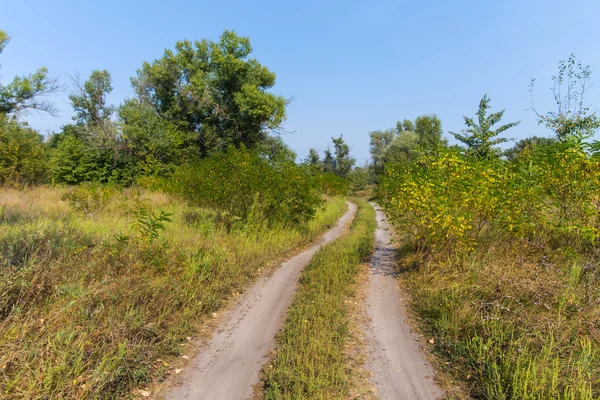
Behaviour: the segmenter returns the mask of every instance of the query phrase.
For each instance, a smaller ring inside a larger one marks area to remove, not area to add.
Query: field
[[[225,300],[241,291],[263,270],[291,251],[307,244],[335,222],[346,208],[343,198],[331,198],[310,223],[299,226],[248,224],[231,227],[220,222],[218,212],[192,206],[164,194],[137,189],[116,190],[106,187],[85,186],[68,189],[40,187],[26,190],[0,189],[0,240],[0,395],[17,399],[68,398],[112,398],[128,394],[131,388],[165,376],[171,372],[169,366],[154,367],[158,358],[178,354],[187,336],[193,335],[202,318],[218,310]]]

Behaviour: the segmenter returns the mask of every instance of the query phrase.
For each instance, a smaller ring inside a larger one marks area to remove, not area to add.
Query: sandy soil
[[[343,231],[346,225],[352,218],[356,210],[356,205],[348,203],[349,209],[339,221],[335,227],[322,236],[320,240],[307,249],[281,265],[271,276],[261,279],[248,291],[242,297],[239,304],[227,313],[220,327],[210,341],[191,362],[181,375],[181,384],[167,390],[166,399],[184,399],[237,400],[251,398],[253,385],[257,383],[262,365],[267,361],[269,352],[274,345],[274,337],[281,327],[296,290],[298,278],[302,270],[310,261],[317,250],[323,245],[336,239]]]
[[[407,316],[394,272],[396,247],[392,242],[390,226],[384,213],[377,204],[371,204],[376,208],[378,226],[376,233],[375,251],[371,259],[369,275],[369,288],[367,298],[367,311],[370,322],[366,328],[368,355],[367,369],[372,373],[371,379],[376,389],[377,397],[383,400],[393,399],[398,400],[437,399],[442,397],[443,393],[434,381],[434,371],[422,352],[420,343],[422,339],[417,335],[412,333],[407,321]]]

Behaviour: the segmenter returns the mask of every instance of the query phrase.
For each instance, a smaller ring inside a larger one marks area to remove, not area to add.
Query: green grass
[[[264,393],[266,399],[329,399],[344,398],[348,391],[350,378],[346,370],[346,357],[344,346],[349,336],[348,329],[349,319],[344,302],[348,295],[360,265],[372,252],[376,222],[374,209],[365,200],[357,200],[358,210],[349,232],[342,237],[320,249],[302,274],[297,293],[282,331],[278,336],[275,357],[264,369]]]
[[[600,273],[597,269],[598,261],[592,254],[585,256],[560,249],[536,248],[524,244],[490,239],[467,256],[433,260],[406,247],[401,262],[402,279],[412,294],[412,306],[427,336],[434,339],[433,351],[438,355],[439,365],[449,386],[462,387],[453,395],[458,398],[497,399],[555,399],[586,400],[600,398]]]
[[[286,254],[313,241],[323,231],[334,224],[346,209],[344,198],[331,199],[310,223],[299,227],[282,225],[268,226],[256,220],[251,226],[238,226],[231,230],[223,228],[216,213],[210,210],[196,208],[162,194],[137,190],[115,191],[107,195],[108,200],[88,207],[85,213],[61,200],[68,189],[42,187],[23,191],[0,189],[0,398],[23,399],[84,399],[130,397],[134,387],[143,386],[167,373],[166,368],[154,368],[157,359],[178,355],[187,336],[193,336],[203,318],[218,310],[229,297],[242,290],[268,265],[273,265]],[[133,213],[141,205],[156,215],[159,211],[172,212],[171,221],[152,243],[148,243],[132,225]]]

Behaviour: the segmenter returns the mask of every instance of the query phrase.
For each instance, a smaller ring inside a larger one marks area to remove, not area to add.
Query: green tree
[[[31,110],[35,110],[48,113],[52,115],[56,115],[56,110],[51,102],[44,98],[58,91],[60,87],[57,79],[49,78],[47,68],[43,67],[35,72],[26,76],[16,77],[7,85],[0,85],[0,114],[14,114]],[[0,54],[11,39],[4,31],[0,30]]]
[[[107,97],[112,89],[111,75],[105,70],[101,71],[95,70],[85,82],[81,83],[79,79],[75,79],[75,89],[69,96],[74,112],[73,120],[76,124],[64,126],[61,133],[53,136],[50,140],[50,145],[55,148],[52,160],[52,175],[56,183],[75,184],[88,181],[119,183],[126,184],[131,183],[138,170],[132,158],[132,154],[124,138],[123,132],[112,119],[115,107],[107,102]]]
[[[369,187],[370,179],[370,167],[368,164],[362,167],[356,167],[351,170],[348,176],[352,192],[357,192],[365,190]]]
[[[200,153],[196,141],[196,135],[182,129],[168,119],[162,118],[150,104],[142,102],[137,99],[129,99],[119,109],[118,114],[122,137],[127,146],[127,151],[137,164],[138,173],[145,176],[156,175],[162,175],[173,170],[174,166],[182,164],[199,157]]]
[[[488,96],[484,95],[480,102],[477,114],[477,121],[469,117],[463,116],[467,128],[459,133],[450,132],[454,137],[465,145],[468,154],[478,158],[488,158],[499,157],[502,151],[494,146],[507,142],[509,139],[497,137],[505,131],[519,124],[520,121],[503,125],[493,131],[492,127],[500,122],[505,111],[504,109],[498,112],[487,115],[487,112],[490,107],[490,100]]]
[[[338,138],[332,138],[335,154],[334,170],[333,171],[338,177],[346,178],[351,170],[355,163],[355,159],[350,156],[350,150],[349,146],[345,143],[342,135]]]
[[[414,123],[410,120],[405,118],[402,122],[398,121],[396,125],[397,132],[399,133],[407,131],[415,131],[415,127]]]
[[[64,133],[60,139],[54,139],[58,142],[56,148],[52,154],[52,176],[56,183],[77,184],[83,182],[90,181],[95,178],[94,171],[96,167],[91,159],[90,149],[78,138],[74,134]]]
[[[80,130],[81,138],[85,140],[87,144],[97,151],[111,150],[116,156],[119,151],[124,149],[125,144],[122,140],[118,127],[111,119],[116,108],[112,105],[108,104],[107,97],[113,89],[111,75],[105,70],[94,70],[85,82],[81,83],[77,77],[75,80],[75,91],[70,94],[69,97],[75,114],[73,119]]]
[[[115,110],[114,106],[107,103],[107,95],[111,93],[113,89],[111,76],[109,72],[105,70],[94,70],[86,81],[82,84],[77,77],[74,81],[76,88],[76,92],[71,93],[69,96],[74,112],[73,120],[79,125],[94,126],[100,126],[109,121]]]
[[[398,164],[411,162],[417,159],[420,153],[420,137],[415,132],[409,131],[402,131],[385,150],[383,159],[385,164]]]
[[[43,141],[43,137],[38,133],[26,125],[18,123],[15,118],[7,116],[0,115],[0,185],[8,184],[13,185],[35,184],[44,182],[46,178],[47,166],[47,153]]]
[[[268,92],[275,84],[275,74],[250,56],[252,49],[249,38],[238,36],[234,31],[224,31],[218,43],[205,40],[193,42],[185,41],[177,43],[174,50],[166,50],[163,57],[151,63],[144,63],[132,82],[140,101],[151,105],[161,118],[165,118],[179,129],[194,133],[196,142],[203,155],[215,150],[222,150],[231,145],[253,148],[267,137],[268,131],[277,130],[285,118],[286,99]]]
[[[369,134],[370,140],[370,152],[375,175],[383,172],[384,159],[386,150],[390,145],[398,134],[398,129],[393,129],[371,131]]]
[[[441,147],[446,145],[447,143],[442,137],[443,131],[440,119],[434,114],[430,115],[423,115],[416,118],[415,123],[414,132],[417,134],[419,147],[426,152],[436,152]]]
[[[304,161],[304,163],[310,166],[317,166],[321,163],[319,154],[317,149],[313,148],[309,148],[309,153]]]
[[[324,172],[335,173],[336,167],[336,161],[329,147],[324,152],[324,157],[322,163],[322,169]]]

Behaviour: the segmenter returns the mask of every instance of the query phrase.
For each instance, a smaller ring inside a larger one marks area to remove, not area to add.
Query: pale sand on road
[[[376,389],[377,398],[384,400],[403,400],[438,399],[444,394],[433,380],[434,372],[421,350],[418,336],[412,333],[406,319],[406,315],[394,271],[396,259],[396,248],[393,244],[389,224],[385,215],[377,205],[372,203],[376,211],[378,227],[376,231],[375,248],[369,267],[369,286],[367,300],[367,311],[370,322],[366,329],[366,338],[368,353],[367,369],[372,372],[372,381]]]
[[[253,385],[257,383],[262,365],[268,360],[268,353],[274,345],[274,337],[283,324],[284,318],[294,296],[301,271],[310,261],[315,253],[321,246],[338,238],[356,211],[356,204],[348,203],[349,209],[340,219],[335,227],[322,236],[320,240],[307,249],[281,265],[273,274],[258,281],[242,298],[239,304],[228,313],[224,321],[208,344],[192,361],[183,373],[182,384],[169,390],[166,394],[167,399],[245,400],[251,397]]]

